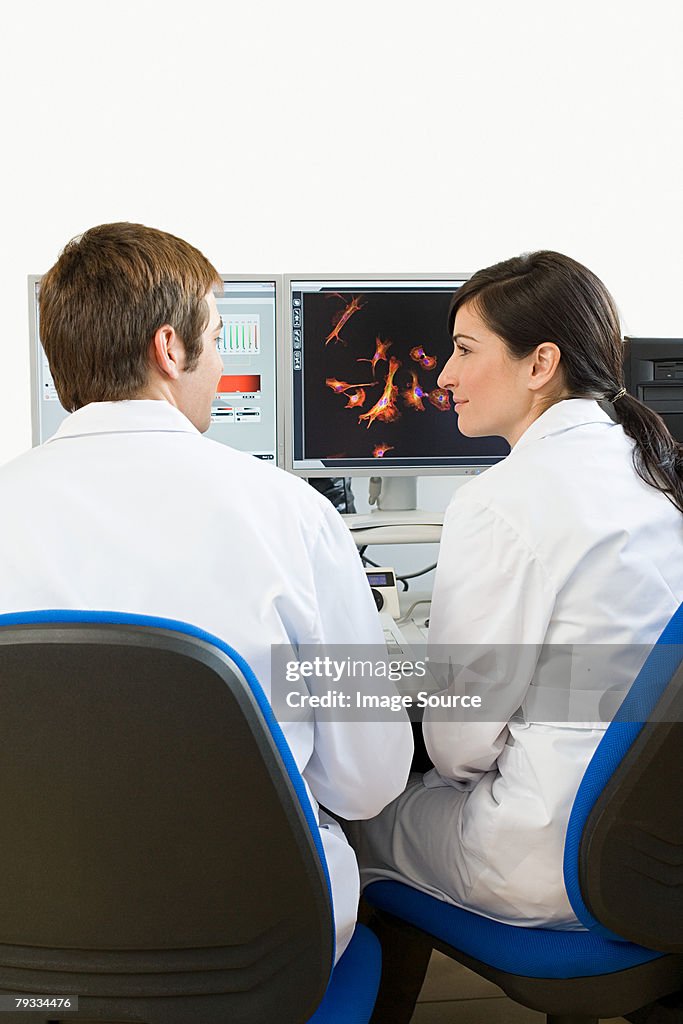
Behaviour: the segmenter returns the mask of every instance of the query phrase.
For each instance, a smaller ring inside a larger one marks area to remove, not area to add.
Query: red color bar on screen
[[[217,389],[217,393],[255,393],[260,392],[260,375],[255,374],[251,375],[224,375],[220,377]]]

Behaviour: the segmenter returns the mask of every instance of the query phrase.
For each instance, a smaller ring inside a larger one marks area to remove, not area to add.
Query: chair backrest
[[[657,641],[588,766],[572,809],[565,848],[565,881],[573,908],[584,925],[610,938],[626,940],[663,952],[683,952],[683,610],[681,606]]]
[[[329,880],[317,826],[300,775],[263,693],[246,663],[227,644],[186,624],[113,613],[44,612],[0,617],[0,990],[64,992],[85,995],[143,995],[147,1006],[160,999],[160,1020],[299,1022],[309,1018],[324,993],[335,958]],[[200,1017],[190,1017],[181,1002],[188,992],[204,1001]]]

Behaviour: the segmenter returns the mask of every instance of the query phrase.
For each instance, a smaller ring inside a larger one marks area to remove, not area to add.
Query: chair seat
[[[371,883],[364,891],[364,897],[372,906],[391,914],[421,929],[442,942],[498,970],[525,977],[555,979],[597,976],[625,970],[660,958],[663,954],[632,943],[612,941],[588,931],[564,931],[507,925],[457,907],[401,883],[389,881]]]
[[[375,1003],[381,974],[381,953],[379,941],[369,929],[358,923],[350,943],[334,969],[325,995],[320,1005],[308,1024],[368,1024]]]
[[[309,1024],[367,1024],[373,1011],[381,974],[381,946],[372,931],[360,925],[333,971],[334,937],[329,880],[318,824],[296,763],[260,685],[247,663],[223,641],[187,623],[115,612],[46,610],[0,617],[0,673],[3,702],[1,745],[12,771],[0,774],[3,811],[23,839],[0,847],[4,878],[13,880],[3,904],[0,988],[5,991],[70,993],[73,977],[83,974],[80,1016],[89,1020],[144,1020],[152,1024],[184,1024],[188,1021],[303,1021],[325,993]],[[263,842],[263,824],[253,827],[255,806],[268,826],[268,844]],[[25,812],[27,791],[32,794],[31,830]]]

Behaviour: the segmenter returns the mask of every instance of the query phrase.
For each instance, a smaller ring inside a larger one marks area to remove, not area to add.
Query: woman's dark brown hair
[[[54,266],[42,277],[39,288],[40,336],[62,406],[71,412],[90,402],[132,399],[147,383],[149,364],[149,346],[158,328],[167,324],[174,328],[184,343],[187,371],[195,367],[202,348],[201,336],[208,323],[209,312],[205,297],[210,288],[222,284],[217,272],[201,252],[180,238],[142,225],[124,222],[96,226],[68,243]]]
[[[455,294],[449,313],[449,329],[452,334],[457,310],[469,302],[490,329],[503,340],[512,356],[520,359],[529,355],[542,342],[554,342],[560,350],[565,392],[564,397],[597,399],[634,442],[633,459],[636,472],[647,484],[663,492],[678,509],[683,513],[683,447],[672,436],[661,418],[636,398],[624,392],[623,342],[617,308],[608,290],[596,275],[579,263],[564,255],[551,251],[540,251],[509,259],[477,272]]]

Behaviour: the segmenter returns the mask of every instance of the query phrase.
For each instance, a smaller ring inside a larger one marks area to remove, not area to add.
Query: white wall
[[[0,53],[3,158],[0,208],[2,307],[0,398],[0,463],[30,446],[30,422],[26,275],[47,270],[68,238],[94,223],[122,219],[142,221],[186,236],[225,271],[469,271],[527,249],[550,247],[566,251],[600,273],[618,299],[629,333],[683,336],[682,155],[682,94],[683,7],[678,0],[577,0],[570,5],[543,0],[419,0],[347,0],[334,4],[313,0],[181,3],[176,0],[37,0],[12,6],[5,17]]]

